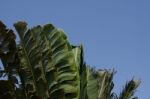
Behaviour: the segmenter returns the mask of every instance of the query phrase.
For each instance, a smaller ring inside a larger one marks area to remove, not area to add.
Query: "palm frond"
[[[102,70],[95,71],[95,69],[89,67],[88,69],[87,67],[87,91],[88,99],[110,99],[111,95],[111,92],[113,88],[113,84],[112,80],[114,73],[114,71]]]
[[[23,66],[22,64],[22,71],[25,67],[26,70],[25,73],[29,72],[29,73],[25,75],[30,77],[27,77],[32,79],[26,80],[28,79],[24,79],[24,83],[25,81],[27,86],[27,81],[32,81],[33,87],[36,94],[38,95],[41,93],[39,89],[44,88],[42,82],[46,81],[47,80],[49,88],[49,95],[52,99],[57,97],[59,98],[58,92],[60,93],[60,97],[72,98],[79,97],[79,74],[75,72],[77,71],[77,67],[75,62],[75,58],[72,49],[72,47],[67,40],[67,38],[63,31],[60,30],[55,28],[50,24],[44,26],[43,28],[39,26],[35,27],[31,30],[27,30],[26,23],[22,22],[20,22],[14,25],[19,34],[22,42],[22,47],[23,51],[25,58],[22,57],[21,59],[24,59],[24,62],[20,62],[24,64]],[[38,89],[39,86],[43,86],[39,88]],[[41,97],[43,97],[42,94]]]
[[[41,59],[42,59],[42,53],[40,49],[40,47],[36,41],[36,39],[32,30],[28,30],[27,28],[27,24],[24,22],[19,22],[15,24],[14,25],[21,39],[21,48],[22,46],[20,53],[19,52],[21,62],[20,73],[22,77],[22,81],[24,82],[24,85],[28,93],[27,93],[29,97],[34,97],[32,96],[36,95],[42,98],[47,98],[48,96],[48,90],[46,90],[47,86],[46,85],[47,83],[44,74],[43,67]]]
[[[49,83],[49,90],[50,96],[55,98],[55,97],[59,98],[58,96],[58,92],[60,93],[60,97],[63,98],[67,98],[71,99],[72,98],[76,98],[78,99],[79,95],[79,74],[75,71],[77,71],[77,67],[75,61],[74,55],[72,49],[72,47],[68,41],[66,36],[64,32],[62,30],[56,29],[53,25],[49,24],[45,25],[43,30],[43,34],[40,35],[43,35],[45,37],[45,41],[47,41],[49,47],[51,52],[51,56],[48,57],[53,60],[49,62],[52,62],[46,67],[49,69],[46,69],[46,75],[52,75],[51,74],[52,71],[54,74],[53,78],[55,79],[50,82],[52,83]],[[51,78],[48,76],[47,76],[47,80],[49,80]]]
[[[18,71],[18,67],[19,65],[18,63],[19,59],[18,61],[17,51],[15,39],[16,39],[15,32],[14,34],[13,30],[9,29],[7,29],[5,25],[0,21],[0,58],[2,62],[4,68],[3,73],[9,78],[4,80],[8,80],[5,82],[10,84],[8,85],[10,85],[14,88],[11,88],[11,92],[12,90],[11,94],[13,94],[13,98],[17,98],[18,97],[17,94],[19,94],[15,91],[19,89],[15,86],[18,84],[18,80],[16,76],[16,75],[18,76],[19,75],[17,71]],[[24,94],[20,94],[24,97],[25,97]],[[22,88],[21,91],[23,91]]]
[[[120,99],[131,99],[133,96],[136,90],[140,83],[140,80],[137,80],[134,79],[130,80],[130,81],[126,83],[125,87],[124,87],[122,92],[120,93],[119,98]]]

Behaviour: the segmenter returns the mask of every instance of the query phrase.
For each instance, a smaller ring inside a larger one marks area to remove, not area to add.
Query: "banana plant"
[[[0,79],[0,99],[135,99],[134,93],[139,85],[140,84],[140,80],[131,79],[129,82],[128,81],[119,96],[113,90],[114,85],[113,81],[113,77],[116,72],[113,70],[101,69],[97,70],[93,67],[86,65],[84,58],[83,45],[75,46],[70,44],[64,31],[55,27],[51,24],[47,24],[43,26],[39,25],[32,28],[28,28],[26,22],[21,21],[14,24],[17,34],[12,29],[8,29],[0,20],[0,56],[2,64],[1,64],[4,69],[0,69],[0,78],[4,77],[6,79]],[[19,36],[20,42],[16,44],[16,34],[20,35]]]

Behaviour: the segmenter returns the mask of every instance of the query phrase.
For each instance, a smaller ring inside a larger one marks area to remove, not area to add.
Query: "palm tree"
[[[20,38],[20,43],[16,44],[16,35],[13,30],[9,29],[0,21],[0,56],[2,64],[5,69],[0,69],[0,78],[1,76],[0,85],[0,99],[135,99],[134,93],[136,89],[139,85],[141,81],[133,79],[126,83],[125,87],[124,87],[122,92],[118,95],[114,92],[112,90],[114,86],[113,79],[115,72],[114,70],[97,70],[87,65],[84,60],[83,49],[82,45],[78,46],[74,46],[70,44],[63,30],[58,29],[51,24],[47,24],[43,26],[39,25],[30,29],[27,28],[27,24],[24,22],[20,22],[13,24]],[[3,76],[5,79],[1,80]]]

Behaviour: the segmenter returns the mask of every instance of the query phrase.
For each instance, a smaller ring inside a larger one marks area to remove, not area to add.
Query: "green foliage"
[[[27,23],[23,22],[17,22],[14,26],[20,38],[20,43],[16,45],[15,38],[16,38],[15,33],[11,30],[7,29],[5,25],[0,21],[0,56],[2,63],[4,67],[4,70],[0,70],[0,76],[2,77],[4,75],[9,77],[5,80],[0,80],[0,99],[131,99],[133,96],[136,89],[139,85],[140,81],[133,79],[127,83],[120,96],[117,96],[112,90],[114,86],[113,79],[115,72],[114,70],[96,70],[91,67],[86,65],[84,61],[83,49],[82,45],[78,46],[74,46],[70,44],[65,33],[61,30],[56,28],[51,24],[47,24],[43,26],[39,25],[30,29],[27,28]]]
[[[133,80],[131,80],[128,82],[126,84],[124,88],[119,97],[119,99],[129,99],[134,95],[135,89],[139,86],[140,82],[140,81],[132,79]],[[136,97],[133,98],[136,99]]]

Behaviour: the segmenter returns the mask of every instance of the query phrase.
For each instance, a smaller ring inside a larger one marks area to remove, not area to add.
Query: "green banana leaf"
[[[8,76],[8,79],[4,80],[0,80],[0,99],[137,99],[134,94],[141,81],[133,79],[127,83],[120,94],[121,95],[117,95],[113,90],[114,85],[113,81],[113,77],[116,72],[113,70],[96,70],[95,68],[91,67],[85,63],[84,58],[84,53],[82,45],[78,46],[71,45],[68,40],[63,30],[59,29],[55,27],[51,24],[47,24],[43,26],[39,25],[34,27],[30,29],[27,27],[27,23],[21,21],[14,24],[14,26],[20,38],[20,42],[17,46],[16,41],[15,42],[16,36],[12,29],[7,29],[5,25],[0,21],[0,58],[3,64],[4,70],[0,70],[0,77],[4,76]]]
[[[17,30],[22,42],[21,44],[23,57],[19,58],[22,60],[21,70],[28,74],[24,75],[22,72],[22,76],[27,76],[25,77],[27,78],[23,77],[23,81],[27,91],[32,93],[31,97],[30,94],[29,92],[29,98],[30,96],[31,98],[33,94],[37,95],[42,98],[44,97],[46,98],[50,97],[51,99],[55,98],[68,98],[68,99],[72,98],[76,98],[78,99],[79,95],[79,74],[75,71],[77,71],[77,67],[75,62],[75,58],[72,50],[72,46],[69,43],[66,36],[63,31],[55,28],[50,24],[48,24],[42,27],[40,26],[35,27],[31,30],[26,28],[26,23],[22,22],[19,22],[14,25],[16,29]],[[28,87],[27,85],[33,86],[31,88],[27,88]],[[47,85],[46,87],[44,86]],[[60,95],[57,94],[59,93]]]

